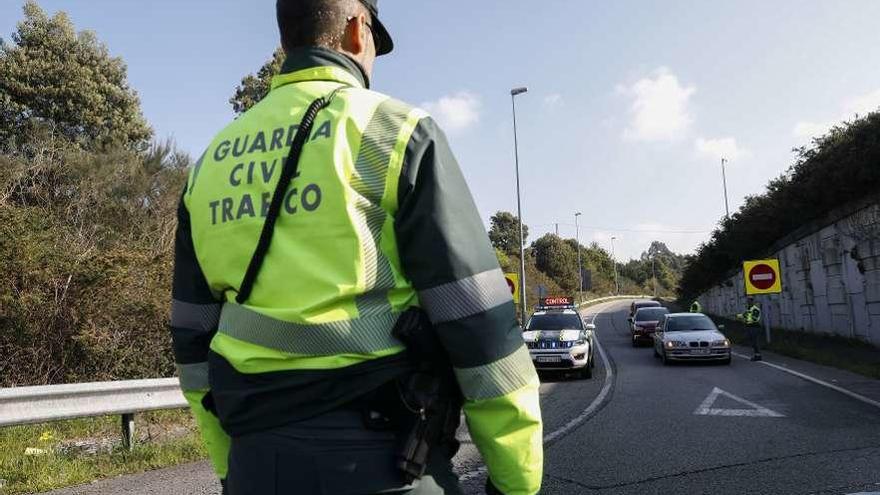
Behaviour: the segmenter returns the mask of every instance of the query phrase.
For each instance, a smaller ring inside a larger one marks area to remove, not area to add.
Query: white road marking
[[[699,407],[694,411],[693,415],[722,416],[751,417],[772,417],[777,418],[784,417],[784,415],[727,392],[715,387],[710,393]],[[749,409],[735,409],[713,408],[715,401],[721,396],[723,396],[745,405],[749,406]]]
[[[875,407],[880,408],[880,402],[861,395],[838,386],[799,372],[774,364],[764,361],[758,361],[758,363],[784,372],[821,386],[831,389],[864,403]],[[750,359],[750,357],[739,353],[733,352],[732,354],[744,359]]]
[[[613,371],[608,358],[595,333],[593,335],[596,348],[599,352],[605,369],[605,378],[602,390],[586,409],[577,416],[558,429],[544,436],[543,441],[545,444],[554,440],[560,436],[569,432],[585,421],[603,403],[610,391],[612,383]],[[469,481],[486,474],[489,470],[483,465],[482,467],[466,472],[459,477],[459,480],[463,482]],[[596,306],[596,311],[590,323],[594,324],[597,317],[607,303],[603,303]]]

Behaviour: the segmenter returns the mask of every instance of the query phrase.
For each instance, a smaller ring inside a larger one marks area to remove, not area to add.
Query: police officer
[[[693,313],[702,313],[702,307],[699,301],[698,300],[694,300],[690,308],[690,312]]]
[[[760,349],[760,335],[761,309],[751,296],[747,300],[748,309],[743,313],[738,315],[738,319],[742,320],[746,325],[752,341],[753,351],[752,361],[762,361]]]
[[[442,131],[426,112],[369,89],[375,57],[392,52],[393,40],[379,18],[377,0],[277,0],[277,16],[286,60],[267,97],[220,132],[191,171],[178,212],[171,329],[181,386],[197,420],[216,471],[229,494],[459,493],[450,460],[455,448],[432,448],[425,475],[413,481],[403,477],[395,461],[401,437],[390,413],[377,416],[388,428],[376,427],[373,405],[399,411],[398,387],[414,367],[402,343],[391,334],[403,315],[419,307],[428,317],[455,375],[470,433],[488,468],[487,491],[530,495],[539,491],[543,469],[542,429],[537,376],[517,326],[512,298],[466,183]]]

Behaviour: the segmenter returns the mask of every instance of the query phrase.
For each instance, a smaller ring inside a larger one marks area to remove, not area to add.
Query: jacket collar
[[[348,56],[328,49],[317,47],[299,48],[288,53],[279,75],[273,78],[271,86],[273,90],[281,86],[296,82],[311,81],[334,81],[351,86],[363,88],[369,88],[369,79],[359,64]]]

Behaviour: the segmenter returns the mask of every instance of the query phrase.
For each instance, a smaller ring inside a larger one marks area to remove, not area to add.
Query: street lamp
[[[520,291],[521,319],[522,324],[526,325],[526,279],[525,268],[524,239],[522,221],[522,214],[520,184],[518,153],[518,144],[516,120],[516,116],[515,97],[528,91],[526,87],[515,88],[510,91],[513,111],[513,122],[515,146],[515,162],[517,193],[517,206],[519,229],[520,243],[520,259],[521,263],[520,282],[521,286]]]
[[[583,273],[581,261],[581,253],[579,239],[579,228],[578,217],[582,215],[581,211],[575,213],[576,232],[577,258],[578,278],[579,282],[578,289],[578,296],[583,289]]]
[[[723,178],[724,196],[726,212],[726,217],[729,221],[730,216],[729,212],[728,195],[727,189],[726,176],[725,165],[727,162],[726,158],[722,158],[721,160],[722,176]]]
[[[656,254],[655,254],[651,256],[652,266],[653,291],[654,296],[656,299],[657,295],[657,282],[655,268],[655,264]]]
[[[613,235],[611,238],[611,244],[612,258],[614,270],[615,282],[615,294],[619,296],[619,281],[617,268],[616,263],[616,259],[614,247],[614,242],[617,238]]]

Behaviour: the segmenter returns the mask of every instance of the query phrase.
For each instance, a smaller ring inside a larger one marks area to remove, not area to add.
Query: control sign
[[[561,296],[557,297],[551,297],[541,298],[539,302],[539,306],[544,307],[568,307],[574,305],[574,298],[566,296]]]
[[[519,304],[520,300],[519,296],[520,290],[519,273],[505,273],[504,276],[507,284],[511,292],[514,303]]]
[[[743,269],[745,280],[746,295],[768,294],[782,293],[781,275],[779,263],[777,259],[770,259],[768,260],[757,260],[744,262]]]

